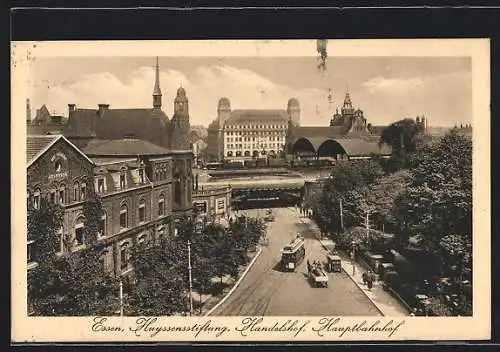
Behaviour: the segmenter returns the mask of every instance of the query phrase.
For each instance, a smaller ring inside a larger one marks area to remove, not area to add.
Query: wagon
[[[311,282],[314,287],[320,287],[320,286],[324,287],[328,287],[328,277],[324,271],[320,268],[317,267],[310,270],[308,275]]]

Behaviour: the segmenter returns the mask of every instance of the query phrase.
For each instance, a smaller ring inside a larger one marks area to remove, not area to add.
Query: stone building
[[[191,185],[185,179],[190,176],[181,173],[171,152],[146,141],[135,140],[103,141],[90,143],[85,154],[63,136],[28,136],[27,198],[32,205],[38,208],[42,197],[61,204],[64,209],[64,222],[60,231],[61,251],[76,251],[88,245],[82,231],[84,225],[83,202],[95,195],[101,199],[104,213],[101,219],[98,241],[106,250],[102,260],[106,269],[114,272],[117,276],[126,274],[132,270],[128,261],[131,248],[138,243],[146,241],[158,242],[163,236],[169,236],[175,227],[175,219],[191,211]],[[36,243],[28,242],[28,269],[36,265]],[[189,184],[189,189],[181,187]]]
[[[208,160],[212,162],[220,162],[224,160],[244,160],[258,158],[276,157],[283,154],[286,140],[286,134],[289,126],[300,126],[300,105],[297,99],[293,98],[288,101],[287,110],[279,109],[243,109],[231,110],[231,105],[228,98],[224,97],[218,101],[217,118],[208,126],[207,148]]]

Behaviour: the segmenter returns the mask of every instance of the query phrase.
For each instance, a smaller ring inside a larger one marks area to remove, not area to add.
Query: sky
[[[301,104],[301,126],[326,126],[337,106],[341,106],[348,88],[354,107],[362,109],[368,121],[374,125],[386,125],[403,118],[425,115],[430,126],[450,126],[472,122],[472,91],[471,60],[467,57],[329,57],[325,71],[318,69],[318,59],[314,57],[255,57],[159,57],[160,83],[162,92],[163,109],[170,118],[173,112],[173,101],[177,89],[181,86],[186,90],[189,102],[191,124],[207,126],[216,116],[218,100],[223,96],[229,98],[232,109],[285,109],[289,98],[296,97]],[[154,82],[155,57],[82,57],[48,58],[44,57],[33,61],[33,83],[30,94],[33,115],[44,103],[51,113],[67,116],[67,104],[73,103],[82,108],[96,108],[99,103],[110,104],[110,108],[152,108],[152,93]],[[327,100],[330,88],[333,94],[332,104]]]

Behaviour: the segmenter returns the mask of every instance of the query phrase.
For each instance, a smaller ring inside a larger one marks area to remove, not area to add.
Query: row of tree
[[[228,276],[237,277],[239,267],[247,263],[249,250],[253,249],[265,232],[265,226],[262,220],[252,218],[240,217],[233,219],[226,226],[210,223],[200,229],[191,217],[187,217],[177,225],[177,235],[166,238],[159,244],[152,241],[139,244],[132,249],[131,260],[133,267],[133,282],[127,295],[125,311],[128,314],[149,315],[168,315],[185,311],[187,306],[188,278],[188,241],[190,242],[193,289],[201,293],[207,292],[214,285],[212,278]],[[43,199],[38,210],[32,207],[28,208],[28,239],[36,243],[36,266],[28,271],[28,298],[30,309],[35,315],[50,316],[79,316],[116,314],[120,310],[119,291],[120,280],[104,267],[103,258],[107,250],[98,244],[97,237],[99,221],[103,212],[102,205],[99,199],[94,198],[86,200],[83,207],[84,219],[83,235],[87,246],[77,251],[72,251],[74,245],[64,238],[62,249],[59,230],[62,225],[64,212],[60,206]]]
[[[441,251],[457,246],[453,256],[458,252],[465,258],[469,258],[472,229],[472,143],[471,138],[460,134],[453,130],[443,136],[438,137],[425,134],[410,118],[391,125],[381,136],[381,142],[391,145],[393,152],[389,160],[367,160],[338,164],[320,190],[315,194],[310,202],[320,227],[326,232],[339,233],[353,226],[365,226],[367,213],[370,227],[396,234],[397,245],[406,246],[409,236],[418,235],[423,248],[432,251]]]
[[[265,232],[265,226],[262,220],[243,216],[230,220],[228,226],[214,223],[206,224],[202,229],[197,229],[196,223],[190,218],[185,218],[178,226],[177,236],[169,238],[157,245],[146,244],[135,248],[132,255],[135,278],[135,283],[128,297],[127,313],[131,314],[154,315],[168,315],[177,314],[187,311],[188,303],[189,276],[188,267],[188,240],[190,245],[193,290],[201,294],[208,292],[218,283],[213,278],[220,278],[221,282],[224,276],[228,275],[233,278],[237,278],[241,266],[247,264],[249,260],[248,254],[256,245]]]

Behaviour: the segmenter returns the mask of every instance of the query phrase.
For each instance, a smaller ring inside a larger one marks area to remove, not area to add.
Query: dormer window
[[[122,189],[126,187],[125,176],[125,174],[120,174],[120,188],[122,188]]]

